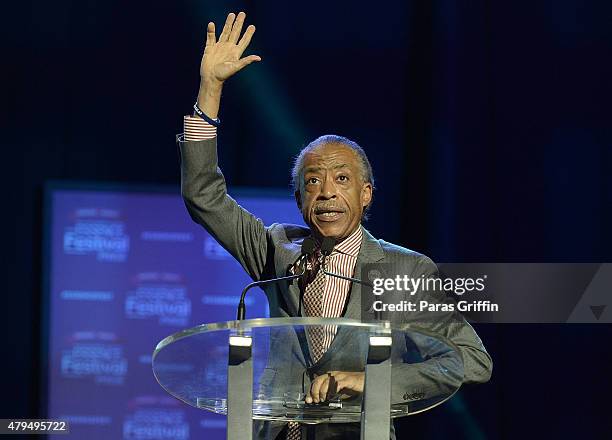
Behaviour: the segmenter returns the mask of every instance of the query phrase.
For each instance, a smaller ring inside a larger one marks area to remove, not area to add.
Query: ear
[[[372,199],[372,184],[368,182],[367,182],[363,184],[361,195],[361,199],[362,205],[364,208],[369,205]]]
[[[301,195],[299,190],[297,190],[294,192],[294,196],[299,210],[301,211],[302,207]]]

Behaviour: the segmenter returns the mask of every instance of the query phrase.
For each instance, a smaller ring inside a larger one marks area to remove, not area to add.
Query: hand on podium
[[[318,376],[313,381],[309,392],[305,399],[306,403],[319,403],[328,400],[332,397],[338,395],[342,399],[350,398],[363,392],[365,380],[365,372],[330,371],[326,374]]]

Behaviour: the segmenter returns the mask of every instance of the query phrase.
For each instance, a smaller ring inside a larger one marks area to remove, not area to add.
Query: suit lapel
[[[301,300],[301,294],[298,280],[296,279],[288,283],[288,295],[291,304],[288,306],[292,309],[289,313],[294,316],[302,316],[303,312],[300,308]],[[295,244],[289,251],[288,265],[286,265],[284,273],[277,275],[280,276],[286,276],[292,274],[290,270],[293,265],[294,265],[301,255],[301,248],[303,239],[293,243]]]

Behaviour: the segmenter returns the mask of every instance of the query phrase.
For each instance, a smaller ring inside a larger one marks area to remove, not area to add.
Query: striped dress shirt
[[[352,234],[334,247],[332,252],[328,257],[326,263],[326,271],[348,277],[353,276],[362,241],[363,233],[362,227],[360,225]],[[325,275],[325,286],[323,294],[322,315],[324,317],[336,318],[341,317],[346,305],[352,282],[350,281],[331,276]],[[336,326],[325,326],[324,332],[323,347],[325,351],[329,348],[337,331]]]
[[[192,116],[188,115],[184,117],[184,141],[200,141],[214,138],[217,134],[217,128],[203,120],[198,116]]]

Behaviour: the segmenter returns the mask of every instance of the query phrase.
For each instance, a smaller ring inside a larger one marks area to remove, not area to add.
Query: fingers
[[[327,375],[326,374],[325,379],[319,388],[318,399],[315,399],[315,402],[322,402],[327,400],[328,396],[328,392],[330,392],[332,388],[332,384],[333,378],[331,375]]]
[[[305,399],[306,403],[318,403],[319,390],[324,380],[326,380],[326,376],[319,376],[314,379],[314,380],[311,385],[309,394],[308,395]]]
[[[236,72],[239,71],[251,63],[261,61],[261,57],[260,57],[256,55],[250,55],[237,61],[237,67]]]
[[[316,403],[323,402],[327,400],[332,396],[337,393],[337,384],[336,379],[330,372],[328,374],[316,377],[311,385],[310,391],[308,395],[305,399],[306,403]]]
[[[316,377],[312,382],[309,394],[306,398],[306,403],[318,403],[323,400],[320,395],[322,386],[325,386],[327,391],[327,386],[326,382],[328,381],[329,377],[328,375],[322,375]]]
[[[228,14],[227,18],[220,36],[218,40],[220,42],[227,42],[237,44],[240,48],[242,54],[250,42],[255,30],[255,26],[249,25],[241,39],[240,36],[245,21],[246,15],[244,12],[240,12],[237,16],[233,13]],[[210,23],[208,24],[207,45],[209,44],[210,38]],[[213,38],[214,36],[214,23],[213,25]]]
[[[340,398],[345,398],[356,395],[363,392],[363,382],[364,374],[361,372],[353,372],[331,371],[326,374],[315,377],[311,385],[309,395],[305,398],[306,403],[317,403],[325,401],[338,394],[344,389],[346,396]]]
[[[226,21],[221,34],[218,41],[220,42],[224,42],[228,40],[235,18],[236,17],[234,13],[230,13],[227,17]]]
[[[241,52],[244,52],[249,44],[254,33],[256,29],[254,25],[249,25],[246,30],[244,34],[238,43],[239,48],[240,46]]]
[[[216,40],[215,35],[215,26],[213,22],[209,22],[207,28],[207,33],[206,46],[210,46],[215,44]]]
[[[238,40],[243,26],[246,15],[244,12],[240,12],[237,17],[233,25],[228,41],[232,43],[237,43]]]

